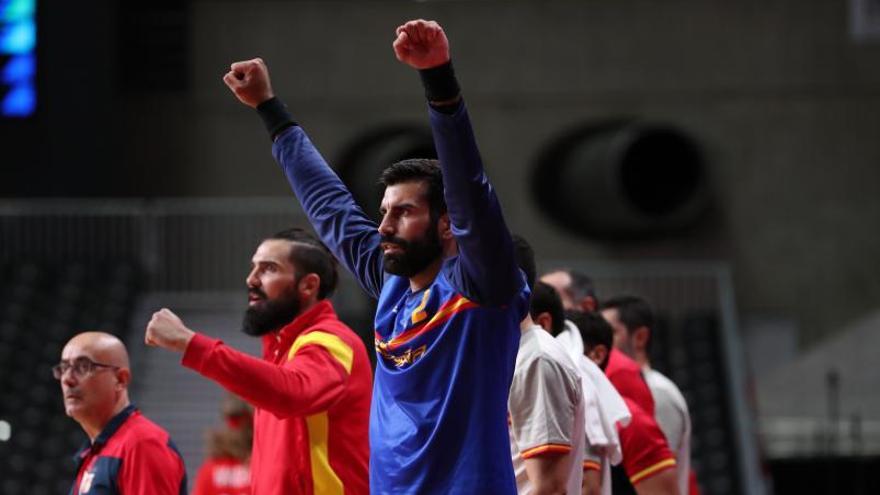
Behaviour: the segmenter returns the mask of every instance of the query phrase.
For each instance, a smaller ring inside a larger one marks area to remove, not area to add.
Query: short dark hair
[[[585,352],[588,352],[598,345],[604,345],[610,351],[613,345],[613,330],[608,322],[598,313],[594,312],[572,311],[568,311],[565,316],[574,323],[578,328],[584,343]]]
[[[301,228],[291,228],[276,233],[267,239],[285,240],[294,243],[290,251],[290,259],[294,267],[297,278],[313,273],[319,276],[320,282],[317,297],[320,300],[331,296],[335,290],[338,282],[337,262],[326,246],[313,235]]]
[[[524,273],[526,277],[526,281],[530,289],[534,287],[537,276],[537,272],[534,251],[528,241],[518,234],[511,234],[514,248],[514,257],[517,265]]]
[[[566,270],[571,279],[571,287],[570,289],[571,295],[574,299],[579,300],[588,296],[594,299],[598,306],[598,300],[592,279],[582,272],[574,270]]]
[[[568,293],[573,300],[578,301],[588,296],[593,298],[598,306],[598,299],[596,295],[594,285],[592,279],[582,272],[568,268],[557,268],[545,273],[561,272],[568,275],[571,281],[570,285],[567,289]]]
[[[616,309],[618,312],[618,318],[630,334],[640,327],[644,326],[650,329],[654,326],[655,320],[653,312],[648,302],[644,299],[638,296],[626,294],[617,296],[610,299],[602,305],[601,309]]]
[[[535,283],[531,296],[529,313],[534,320],[541,314],[546,312],[550,314],[552,321],[550,333],[555,337],[564,329],[565,321],[565,315],[561,298],[554,288],[548,284],[539,281]]]
[[[379,183],[386,188],[393,185],[411,182],[425,182],[428,187],[427,196],[431,217],[434,221],[447,211],[444,195],[444,189],[442,173],[438,160],[419,158],[401,160],[387,167],[381,174]]]

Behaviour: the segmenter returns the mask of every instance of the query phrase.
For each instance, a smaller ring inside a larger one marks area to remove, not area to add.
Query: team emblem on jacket
[[[80,484],[79,491],[80,494],[84,494],[90,490],[93,481],[95,476],[94,472],[86,472],[83,476]]]

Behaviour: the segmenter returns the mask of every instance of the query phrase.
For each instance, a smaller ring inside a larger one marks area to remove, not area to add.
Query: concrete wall
[[[145,195],[289,195],[289,188],[269,154],[269,143],[256,116],[232,98],[220,79],[231,61],[260,55],[269,63],[275,87],[330,161],[339,157],[347,144],[377,125],[402,122],[426,123],[418,76],[395,60],[391,48],[394,26],[411,17],[439,19],[450,36],[456,66],[472,114],[486,164],[502,198],[511,227],[531,238],[542,258],[720,258],[732,261],[742,313],[789,317],[801,328],[803,342],[810,343],[878,304],[880,293],[880,138],[880,44],[852,42],[847,32],[847,3],[842,0],[726,1],[498,1],[379,1],[263,2],[203,1],[192,4],[190,92],[120,97],[121,161],[128,171],[129,190]],[[605,243],[576,238],[549,222],[527,195],[535,155],[547,140],[583,121],[624,115],[675,124],[696,138],[706,153],[718,205],[709,221],[688,234],[653,242]]]

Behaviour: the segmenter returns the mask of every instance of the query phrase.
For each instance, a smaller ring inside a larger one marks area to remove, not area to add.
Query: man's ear
[[[604,345],[600,344],[595,346],[587,353],[587,357],[596,364],[601,366],[601,365],[606,359],[608,355],[608,348]]]
[[[582,298],[580,302],[580,306],[581,310],[587,313],[592,313],[598,310],[598,304],[595,298],[591,296],[587,296]]]
[[[127,368],[121,368],[117,370],[116,369],[117,387],[119,389],[126,389],[130,383],[131,379],[131,371]]]
[[[437,223],[438,233],[438,237],[442,240],[449,240],[453,239],[453,235],[451,229],[451,225],[448,213],[443,213],[439,218]]]
[[[549,333],[552,329],[552,315],[548,312],[542,312],[534,318],[534,322],[538,325],[542,327],[543,329]]]
[[[297,291],[301,297],[307,299],[312,298],[316,299],[319,292],[320,284],[320,276],[315,273],[309,273],[300,278],[297,283]]]
[[[631,335],[631,339],[633,343],[633,347],[637,350],[642,351],[646,350],[647,344],[650,337],[650,331],[646,326],[641,326],[636,329]]]

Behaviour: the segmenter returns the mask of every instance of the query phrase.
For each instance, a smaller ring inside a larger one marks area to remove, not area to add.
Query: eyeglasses
[[[120,369],[117,366],[99,363],[93,361],[86,357],[78,357],[72,363],[63,361],[52,367],[52,373],[55,379],[60,380],[66,371],[71,370],[75,376],[82,378],[94,372],[99,369]]]

